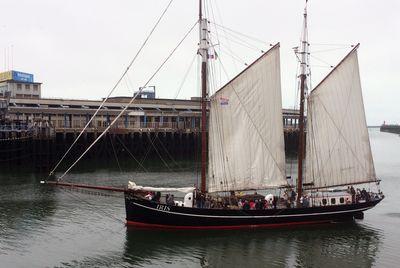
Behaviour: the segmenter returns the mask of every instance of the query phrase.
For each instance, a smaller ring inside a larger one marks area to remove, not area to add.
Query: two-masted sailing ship
[[[199,54],[202,60],[201,70],[202,92],[201,100],[202,116],[201,133],[202,139],[201,184],[199,188],[162,188],[138,186],[132,181],[124,191],[127,224],[139,227],[191,229],[232,229],[349,221],[362,217],[364,211],[374,207],[384,198],[378,187],[379,183],[375,173],[364,110],[357,54],[358,44],[343,59],[315,88],[308,92],[307,61],[308,46],[307,33],[307,13],[305,8],[303,33],[300,48],[300,73],[299,77],[300,103],[298,167],[297,186],[289,185],[286,177],[280,69],[280,45],[276,44],[210,97],[207,87],[209,48],[207,19],[202,16],[202,4],[200,0],[199,24],[200,30]],[[161,193],[182,192],[184,197],[182,202],[167,202]],[[372,191],[370,187],[358,192],[353,188],[363,184],[376,185],[378,190]],[[288,193],[285,197],[277,192]],[[215,206],[209,205],[214,202],[220,204]]]

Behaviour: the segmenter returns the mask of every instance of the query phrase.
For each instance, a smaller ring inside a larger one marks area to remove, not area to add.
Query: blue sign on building
[[[12,71],[12,78],[14,81],[27,82],[33,83],[34,81],[34,79],[33,74],[25,73],[16,71]]]

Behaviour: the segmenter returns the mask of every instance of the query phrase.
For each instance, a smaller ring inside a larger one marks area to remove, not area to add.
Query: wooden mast
[[[307,23],[307,5],[304,10],[304,16],[303,29],[301,41],[301,55],[300,72],[301,70],[300,77],[300,99],[299,132],[298,157],[298,168],[297,191],[297,198],[296,202],[298,207],[300,206],[300,200],[302,196],[303,192],[302,186],[303,182],[303,161],[305,153],[304,152],[305,137],[304,132],[304,116],[305,94],[305,85],[307,77],[307,60],[308,46]]]
[[[208,98],[207,89],[207,71],[208,49],[208,43],[207,36],[208,32],[207,27],[207,20],[203,18],[202,13],[202,0],[199,0],[199,22],[200,32],[199,53],[202,58],[201,71],[201,127],[201,189],[202,193],[206,191],[206,172],[207,150],[207,96]]]

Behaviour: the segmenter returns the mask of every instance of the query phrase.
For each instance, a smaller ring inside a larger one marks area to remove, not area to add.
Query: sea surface
[[[124,223],[125,214],[122,194],[116,194],[105,196],[89,192],[80,192],[44,186],[39,183],[45,176],[28,171],[24,167],[0,169],[0,267],[263,267],[400,267],[400,136],[395,134],[380,133],[378,129],[369,129],[377,176],[382,180],[380,187],[387,197],[377,207],[365,213],[364,220],[346,224],[312,226],[265,230],[215,231],[155,231],[127,228]],[[149,168],[148,172],[138,171],[126,165],[121,165],[121,172],[112,160],[107,163],[92,163],[88,166],[80,166],[65,178],[66,181],[80,182],[93,184],[123,186],[129,180],[133,180],[139,184],[178,186],[192,185],[198,181],[198,174],[194,168],[184,168],[177,172],[172,172],[161,168]],[[154,163],[155,167],[162,165]]]

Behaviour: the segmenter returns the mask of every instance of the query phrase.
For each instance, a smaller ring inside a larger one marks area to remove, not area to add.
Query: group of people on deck
[[[251,199],[250,201],[248,200],[244,200],[240,199],[238,202],[238,207],[239,209],[248,210],[256,210],[276,208],[277,204],[275,197],[272,201],[273,202],[270,202],[264,199],[254,199],[256,200]]]
[[[372,199],[377,198],[373,193],[369,192],[368,193],[364,187],[362,190],[358,188],[356,189],[355,190],[353,186],[349,186],[351,187],[348,187],[347,192],[351,194],[352,198],[352,203],[357,203],[362,200],[367,202],[371,200]]]
[[[256,210],[283,208],[291,208],[296,206],[296,199],[297,195],[294,190],[286,190],[281,197],[272,195],[272,194],[265,196],[257,193],[244,195],[231,192],[229,196],[215,196],[197,191],[195,192],[193,200],[193,207],[211,209],[223,209],[221,208],[230,209]],[[144,198],[157,203],[162,203],[171,206],[184,204],[180,201],[175,201],[175,198],[173,194],[166,194],[164,199],[161,195],[161,192],[149,192],[143,196]],[[309,201],[307,196],[303,196],[300,200],[300,205],[303,207],[309,207]]]
[[[297,202],[297,194],[293,189],[288,188],[279,196],[270,194],[265,196],[256,193],[250,194],[236,193],[232,191],[229,196],[218,196],[212,195],[196,190],[189,199],[189,204],[180,201],[176,201],[174,194],[166,194],[165,199],[161,197],[161,192],[150,192],[144,193],[142,197],[157,203],[165,204],[171,206],[186,206],[210,209],[235,209],[248,210],[281,209],[285,208],[306,207],[313,206],[314,203],[310,204],[312,200],[310,196],[306,195],[302,195],[299,200],[299,205]],[[353,203],[366,202],[377,199],[382,192],[376,193],[368,192],[364,189],[356,189],[352,186],[347,187],[347,193],[351,195],[351,201],[350,196],[341,198],[341,199],[345,198],[347,204]]]
[[[161,192],[148,192],[144,197],[149,200],[154,202],[159,203],[161,202]],[[173,194],[166,194],[165,198],[165,202],[164,203],[171,206],[175,205],[175,199]]]
[[[196,201],[195,206],[199,208],[218,208],[235,209],[252,210],[257,209],[261,209],[276,208],[276,201],[269,202],[263,198],[237,198],[236,196],[232,195],[228,197],[218,197],[199,195]],[[253,195],[258,197],[258,194]]]
[[[264,196],[257,193],[246,195],[236,195],[235,192],[231,192],[230,196],[224,197],[216,197],[199,192],[196,193],[196,196],[194,206],[198,208],[226,208],[233,209],[252,210],[275,209],[278,207],[281,208],[290,208],[296,206],[296,199],[297,195],[294,190],[286,191],[285,192],[282,197],[270,195]],[[302,196],[300,199],[300,203],[301,207],[309,207],[309,198],[306,196]]]
[[[159,203],[161,200],[161,192],[148,192],[144,197],[144,198],[149,200],[155,202]]]

